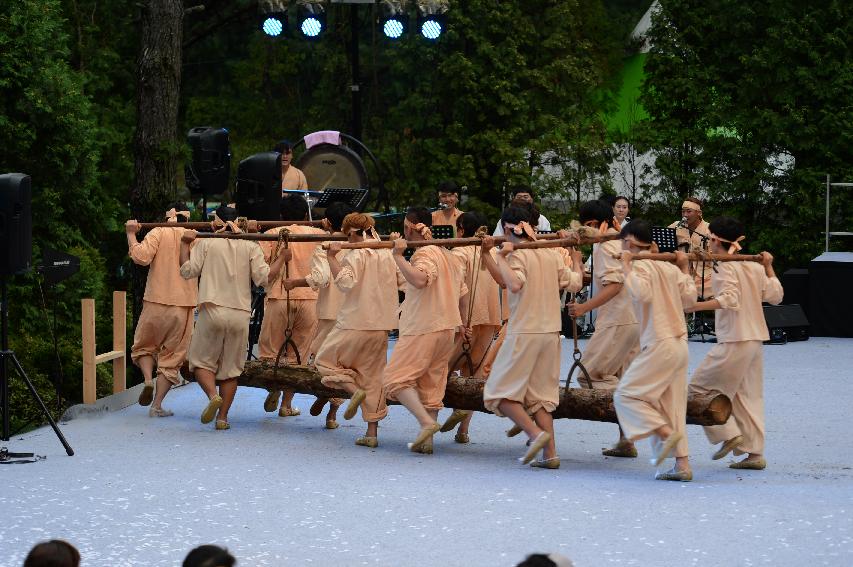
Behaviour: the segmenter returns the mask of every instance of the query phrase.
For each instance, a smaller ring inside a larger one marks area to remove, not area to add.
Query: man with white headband
[[[229,430],[228,413],[238,387],[237,380],[244,368],[251,310],[251,283],[265,287],[269,281],[275,282],[286,260],[286,255],[282,253],[269,266],[257,241],[223,238],[209,238],[201,241],[191,248],[197,233],[187,229],[182,236],[179,260],[180,275],[187,280],[200,278],[199,293],[199,312],[195,331],[188,352],[189,367],[208,399],[208,403],[201,415],[201,422],[206,424],[216,419],[215,430]],[[237,210],[230,207],[220,205],[216,214],[226,225],[217,232],[241,233],[243,229],[237,222]]]
[[[735,455],[747,454],[746,459],[729,464],[730,468],[760,470],[766,467],[764,452],[763,365],[763,341],[770,339],[763,314],[762,301],[777,305],[783,298],[783,289],[772,267],[773,256],[762,251],[762,265],[752,262],[720,262],[712,276],[713,300],[700,302],[686,311],[715,310],[715,324],[717,342],[693,374],[688,391],[701,395],[713,390],[721,392],[732,400],[732,414],[724,425],[703,427],[710,442],[721,445],[711,458],[718,461],[732,451]],[[711,222],[711,251],[715,254],[738,254],[745,232],[743,224],[733,218],[721,217]]]
[[[527,221],[528,215],[524,209],[512,207],[502,213],[501,222],[507,238],[494,261],[490,254],[495,239],[488,237],[483,240],[481,256],[490,273],[498,273],[500,281],[508,290],[510,312],[505,342],[499,350],[483,393],[484,407],[497,415],[507,417],[529,437],[529,450],[520,460],[537,468],[558,469],[561,463],[555,445],[552,413],[559,404],[560,340],[560,290],[579,291],[582,285],[582,264],[580,252],[572,249],[572,270],[568,268],[562,255],[552,249],[514,249],[515,244],[536,240],[535,232]],[[534,461],[542,450],[543,458]]]
[[[696,303],[696,288],[689,272],[687,257],[682,253],[676,253],[676,264],[646,259],[631,260],[635,254],[656,249],[652,241],[650,224],[638,218],[622,228],[622,261],[625,278],[624,286],[633,303],[640,324],[640,351],[622,376],[613,396],[613,402],[624,436],[632,442],[650,437],[655,455],[653,462],[656,468],[671,456],[675,457],[675,465],[671,470],[658,472],[654,477],[659,480],[678,481],[692,481],[687,440],[685,434],[686,423],[688,354],[687,333],[683,311]]]
[[[432,226],[448,225],[453,227],[454,231],[452,235],[456,236],[456,230],[457,220],[464,212],[458,209],[459,197],[459,189],[455,182],[451,181],[444,181],[438,185],[437,193],[441,209],[432,212]]]
[[[136,264],[149,267],[143,302],[143,308],[135,330],[131,358],[144,374],[144,386],[139,398],[140,405],[150,406],[149,417],[167,417],[174,414],[162,408],[163,399],[170,388],[180,382],[179,370],[186,360],[193,327],[194,309],[197,303],[198,279],[184,280],[177,269],[183,230],[178,223],[188,221],[190,214],[185,203],[177,202],[172,205],[166,215],[166,222],[175,223],[173,227],[157,227],[148,232],[142,242],[138,242],[136,236],[140,229],[139,223],[135,220],[126,221],[126,232],[130,257]],[[156,397],[153,378],[155,362],[157,366]]]
[[[682,219],[669,225],[669,228],[675,228],[677,241],[680,249],[688,253],[708,251],[708,239],[710,235],[709,224],[704,220],[702,211],[703,201],[697,197],[691,196],[684,200],[681,207]],[[690,261],[690,270],[699,293],[709,297],[711,287],[710,282],[712,267],[711,263]]]

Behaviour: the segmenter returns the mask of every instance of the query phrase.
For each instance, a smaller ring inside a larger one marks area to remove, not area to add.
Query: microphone
[[[680,227],[687,228],[688,224],[687,218],[683,216],[681,220],[678,225]]]
[[[448,208],[449,207],[447,204],[443,203],[440,202],[437,210],[444,210]]]

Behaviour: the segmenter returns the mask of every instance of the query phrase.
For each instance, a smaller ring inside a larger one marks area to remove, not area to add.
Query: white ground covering
[[[165,405],[177,413],[170,419],[150,419],[139,405],[103,417],[75,419],[62,428],[78,455],[68,458],[49,427],[12,440],[10,451],[34,450],[49,457],[36,464],[0,466],[0,565],[18,566],[33,543],[50,538],[66,538],[81,549],[84,566],[177,566],[189,549],[204,542],[226,545],[243,565],[467,565],[512,566],[530,552],[562,552],[580,565],[852,565],[853,557],[853,442],[848,432],[853,403],[853,340],[814,338],[807,342],[765,347],[768,470],[738,472],[708,458],[712,451],[699,427],[688,428],[695,478],[692,483],[654,481],[648,444],[640,445],[640,459],[605,459],[598,453],[616,437],[616,425],[569,420],[557,421],[557,440],[563,468],[556,471],[529,469],[514,460],[523,453],[522,441],[503,436],[509,421],[479,414],[474,419],[471,445],[456,445],[449,433],[438,437],[435,456],[414,455],[405,448],[418,429],[413,418],[396,406],[382,425],[377,451],[352,445],[363,429],[362,421],[343,422],[337,431],[324,431],[322,419],[307,416],[311,398],[296,396],[304,415],[286,419],[262,412],[263,390],[240,389],[228,432],[218,432],[198,422],[204,396],[195,384],[172,391]],[[691,371],[712,345],[690,343]],[[570,360],[569,341],[564,341],[564,369]]]

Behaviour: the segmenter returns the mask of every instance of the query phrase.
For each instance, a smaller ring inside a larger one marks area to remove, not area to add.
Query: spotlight
[[[430,40],[437,40],[441,35],[443,28],[439,20],[432,17],[430,17],[423,20],[420,25],[420,31],[423,37]]]
[[[406,11],[406,5],[405,1],[386,0],[382,4],[383,15],[381,21],[383,34],[390,39],[399,39],[405,34],[408,28],[408,23],[409,17]]]
[[[269,12],[271,13],[266,13],[261,16],[261,22],[260,26],[262,31],[269,37],[278,37],[286,30],[287,18],[286,13],[282,12]]]
[[[316,38],[323,32],[326,22],[326,18],[322,3],[309,1],[300,3],[298,8],[299,20],[299,28],[303,35],[308,38]]]
[[[425,38],[432,41],[438,40],[446,28],[446,18],[445,14],[448,9],[448,4],[447,0],[418,0],[419,17],[418,18],[418,32]]]
[[[401,20],[396,18],[390,18],[383,24],[383,32],[385,36],[391,39],[398,39],[404,34],[405,26]]]

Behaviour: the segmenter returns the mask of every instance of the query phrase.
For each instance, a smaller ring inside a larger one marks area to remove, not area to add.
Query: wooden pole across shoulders
[[[159,227],[180,228],[198,230],[214,230],[224,226],[214,221],[208,222],[182,222],[178,223],[162,222],[157,222],[139,223],[141,228],[146,230]],[[293,225],[304,226],[323,227],[325,223],[321,220],[313,221],[248,221],[261,230]]]
[[[240,240],[263,241],[270,241],[277,242],[280,238],[279,234],[251,233],[233,233],[229,232],[215,233],[207,233],[199,232],[195,237],[201,239],[229,239]],[[342,235],[318,234],[289,234],[286,239],[290,242],[314,242],[337,241],[344,241],[348,238]]]
[[[725,254],[702,254],[690,253],[686,255],[689,261],[706,261],[727,262],[732,261],[739,262],[763,262],[763,255],[747,255],[735,254],[731,255]],[[632,260],[649,260],[674,262],[676,259],[676,253],[640,253],[632,256]],[[613,257],[618,259],[622,256],[616,253]]]
[[[569,247],[617,239],[619,238],[619,234],[612,234],[596,236],[570,236],[566,238],[559,238],[557,234],[540,235],[542,239],[534,241],[519,242],[514,245],[514,249],[525,249]],[[448,247],[478,246],[482,243],[482,239],[477,237],[469,238],[433,239],[418,241],[407,241],[407,247],[414,248],[432,245]],[[369,241],[354,243],[344,243],[341,249],[393,249],[394,245],[391,241],[385,242]],[[502,244],[508,240],[505,236],[492,237],[496,244]],[[324,250],[329,248],[324,245]]]
[[[197,233],[197,238],[218,238],[242,240],[263,241],[278,241],[280,237],[277,233],[268,234],[260,233],[237,233],[224,232],[220,233]],[[286,239],[290,242],[311,242],[318,243],[332,241],[347,241],[347,236],[343,235],[321,234],[304,234],[290,233]],[[389,240],[389,235],[380,235],[381,240]]]

